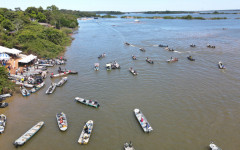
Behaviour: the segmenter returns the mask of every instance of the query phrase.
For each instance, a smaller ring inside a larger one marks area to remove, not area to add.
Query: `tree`
[[[14,30],[14,26],[10,20],[8,19],[4,19],[6,20],[3,20],[1,24],[6,30],[13,31]]]
[[[23,25],[24,22],[20,19],[18,18],[14,20],[13,24],[15,25],[15,29],[18,31]]]
[[[38,13],[37,18],[39,22],[46,22],[46,17],[43,13],[39,12]]]
[[[0,13],[0,23],[5,19]]]
[[[59,10],[58,7],[57,7],[54,5],[50,6],[49,7],[48,5],[47,10],[51,11],[55,12],[53,11],[58,11]]]
[[[16,7],[15,10],[16,11],[22,11],[20,7]]]

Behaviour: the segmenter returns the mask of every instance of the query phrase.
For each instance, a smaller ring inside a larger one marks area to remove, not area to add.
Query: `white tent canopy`
[[[6,47],[0,46],[0,53],[14,54],[17,55],[21,53],[22,51],[15,49],[10,49]]]
[[[32,55],[29,55],[18,61],[18,62],[23,63],[28,63],[37,58],[37,56],[35,56],[31,54]]]
[[[10,59],[9,55],[4,53],[0,53],[0,60],[9,60]]]

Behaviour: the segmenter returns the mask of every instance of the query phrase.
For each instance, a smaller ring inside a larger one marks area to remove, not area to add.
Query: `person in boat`
[[[142,116],[140,121],[143,122],[143,118]]]
[[[54,75],[52,71],[51,76],[53,76]]]
[[[171,60],[173,60],[172,56],[170,59]]]
[[[58,72],[61,73],[61,67],[59,65],[59,69]]]

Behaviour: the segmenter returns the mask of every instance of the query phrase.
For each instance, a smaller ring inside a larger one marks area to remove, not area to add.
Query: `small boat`
[[[64,71],[63,73],[55,74],[50,76],[51,78],[56,77],[64,76],[70,73],[69,71]]]
[[[187,59],[191,61],[195,61],[196,60],[191,57],[193,56],[188,56]]]
[[[35,63],[35,65],[41,66],[52,67],[55,65],[51,64],[41,64]]]
[[[129,70],[134,76],[139,74],[135,71],[137,70],[135,70],[131,67],[130,69],[129,67]]]
[[[63,77],[56,85],[58,87],[62,86],[65,82],[66,83],[68,78],[67,77]]]
[[[62,73],[66,72],[65,73],[69,72],[67,73],[69,74],[78,74],[78,72],[77,71],[69,70],[65,70],[67,69],[59,71]]]
[[[75,96],[75,100],[86,105],[91,106],[97,108],[101,105],[95,100],[87,100],[82,98],[76,97]]]
[[[161,44],[157,46],[161,47],[168,47],[168,45],[164,45]]]
[[[178,61],[178,58],[172,58],[168,60],[165,61],[169,63]]]
[[[143,48],[138,49],[143,52],[147,51]]]
[[[94,121],[90,120],[86,123],[85,124],[79,138],[78,143],[81,144],[88,144],[90,138],[93,128],[93,122]]]
[[[120,69],[120,66],[115,60],[112,64],[111,68],[114,69]]]
[[[107,55],[104,53],[100,55],[99,54],[98,59],[101,59],[105,57]]]
[[[67,121],[66,114],[65,114],[62,112],[57,114],[56,113],[56,117],[59,128],[61,131],[66,131],[68,126]]]
[[[137,20],[133,20],[137,23],[141,22],[140,21],[140,20],[135,19]]]
[[[4,103],[0,102],[0,108],[4,108],[8,106],[8,103],[4,102],[2,102]]]
[[[173,53],[174,49],[168,47],[164,48],[169,51],[172,51]]]
[[[99,69],[99,63],[94,63],[94,70],[98,71]]]
[[[129,46],[130,44],[128,42],[124,42],[126,43],[124,44]]]
[[[23,96],[29,96],[30,94],[30,93],[25,87],[21,86],[20,89],[21,92]]]
[[[223,150],[220,148],[212,142],[211,142],[209,146],[210,146],[211,150]]]
[[[154,62],[150,59],[147,57],[146,60],[148,63],[153,64]]]
[[[3,114],[1,114],[0,117],[0,134],[2,134],[4,132],[6,124],[7,117]]]
[[[35,93],[36,92],[40,89],[45,85],[45,82],[43,82],[39,84],[38,85],[33,87],[29,92],[31,93]]]
[[[127,143],[127,141],[124,145],[124,149],[127,150],[135,150],[130,140],[130,143]]]
[[[190,47],[196,47],[196,45],[195,44],[191,44]]]
[[[9,94],[4,94],[0,95],[0,97],[5,98],[13,96],[12,95],[8,93]]]
[[[215,46],[208,44],[207,47],[210,48],[215,48]]]
[[[144,131],[145,132],[151,132],[153,130],[151,126],[145,117],[140,110],[136,108],[135,110],[134,108],[134,112],[136,117]]]
[[[18,85],[23,85],[24,87],[31,88],[34,86],[33,84],[29,84],[25,82],[26,83],[23,83],[18,81],[17,80],[15,84]]]
[[[132,55],[132,58],[133,60],[137,60],[136,56]]]
[[[225,69],[225,67],[221,61],[218,63],[219,70],[220,69]]]
[[[44,123],[45,122],[41,121],[35,125],[20,137],[13,143],[16,147],[20,146],[24,144],[34,135],[39,131],[44,124]]]
[[[111,66],[113,65],[111,63],[107,63],[109,64],[106,64],[106,68],[108,72],[109,71],[113,68]]]
[[[52,94],[54,91],[56,87],[56,83],[51,83],[50,87],[47,89],[46,94]]]

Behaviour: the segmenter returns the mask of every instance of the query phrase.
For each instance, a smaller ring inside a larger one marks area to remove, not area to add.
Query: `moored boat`
[[[29,96],[30,94],[30,93],[25,87],[21,86],[20,89],[21,92],[23,96]]]
[[[20,146],[24,144],[34,135],[39,131],[44,124],[44,123],[45,122],[41,121],[35,125],[20,137],[13,143],[16,147]]]
[[[51,78],[56,77],[64,76],[70,73],[69,71],[64,71],[63,73],[55,74],[53,74],[50,76]]]
[[[129,70],[134,76],[139,74],[137,72],[136,70],[135,70],[131,67],[130,66]]]
[[[34,93],[41,89],[45,84],[45,82],[43,82],[39,84],[38,85],[33,87],[29,92],[32,93]]]
[[[68,127],[68,125],[66,115],[66,114],[62,112],[57,114],[56,113],[56,117],[59,128],[61,131],[66,131]]]
[[[178,58],[174,58],[171,57],[171,59],[165,61],[169,63],[171,62],[175,62],[178,61]]]
[[[225,67],[221,61],[218,63],[219,70],[220,69],[225,69]]]
[[[78,143],[81,144],[88,144],[90,138],[93,128],[93,122],[94,121],[90,120],[89,121],[85,123],[85,124],[78,140]]]
[[[0,117],[0,134],[2,134],[4,132],[6,124],[7,118],[4,114],[1,114]]]
[[[153,64],[154,62],[150,59],[147,57],[146,60],[148,63]]]
[[[75,97],[75,100],[86,105],[91,106],[97,108],[101,105],[95,100],[87,100],[79,97]]]
[[[0,108],[4,108],[8,106],[8,103],[4,102],[0,102]]]
[[[12,95],[8,93],[9,94],[4,94],[0,95],[0,97],[5,98],[13,96]]]
[[[135,110],[134,108],[134,112],[137,119],[141,126],[145,133],[146,132],[151,132],[153,129],[150,125],[146,118],[140,110],[136,108]]]
[[[99,69],[99,63],[94,63],[94,70],[98,71]]]
[[[66,72],[64,73],[68,72],[68,74],[78,74],[78,72],[77,71],[69,70],[65,70],[67,69],[59,71],[62,73]]]
[[[195,61],[196,60],[191,57],[193,56],[188,56],[187,59],[191,61]]]
[[[52,94],[54,91],[56,87],[56,83],[51,83],[50,87],[47,89],[46,94]]]
[[[210,48],[215,48],[215,46],[208,44],[207,43],[207,47]]]
[[[210,146],[211,150],[223,150],[220,148],[212,142],[211,142],[209,146]]]
[[[68,78],[67,77],[63,77],[56,85],[58,87],[62,86],[63,84],[67,82]]]
[[[128,144],[127,141],[124,145],[124,149],[127,150],[135,150],[132,143],[131,144],[131,140]]]

